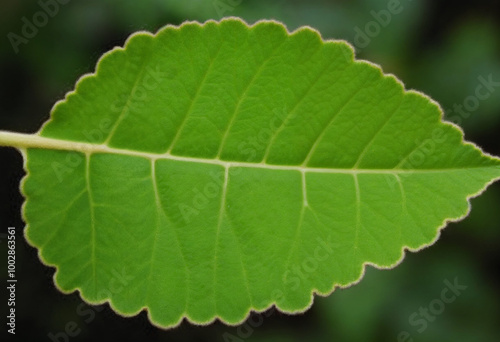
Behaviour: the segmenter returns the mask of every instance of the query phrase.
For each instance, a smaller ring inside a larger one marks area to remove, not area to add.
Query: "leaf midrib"
[[[281,165],[267,164],[263,162],[252,162],[226,161],[216,158],[212,159],[196,157],[186,157],[174,155],[168,152],[160,154],[123,149],[110,147],[104,144],[94,144],[86,142],[79,142],[43,137],[38,134],[26,134],[0,131],[0,146],[8,146],[15,147],[23,151],[27,149],[38,149],[57,150],[79,152],[88,155],[99,153],[106,154],[124,155],[128,156],[145,158],[152,161],[161,160],[170,160],[203,164],[217,165],[227,168],[237,167],[256,168],[275,170],[292,171],[314,173],[347,174],[388,174],[392,175],[414,173],[437,173],[458,171],[462,171],[472,169],[487,169],[500,167],[495,165],[487,166],[460,167],[454,168],[426,169],[400,169],[396,168],[386,169],[333,168],[305,167],[301,165]]]

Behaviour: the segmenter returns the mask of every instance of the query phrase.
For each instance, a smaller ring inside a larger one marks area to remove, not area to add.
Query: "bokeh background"
[[[482,77],[500,81],[500,2],[483,0],[460,2],[428,0],[338,0],[334,1],[250,0],[153,0],[145,1],[59,0],[57,13],[41,26],[32,38],[14,48],[8,37],[9,33],[22,34],[23,16],[32,23],[34,14],[44,10],[41,4],[54,1],[2,0],[0,11],[0,129],[31,133],[37,131],[42,123],[48,119],[52,105],[74,87],[75,82],[83,73],[92,72],[100,55],[117,45],[122,45],[129,35],[138,30],[156,31],[165,24],[179,24],[186,20],[219,19],[223,16],[240,16],[250,23],[264,18],[282,20],[291,31],[302,25],[314,26],[326,39],[345,39],[356,46],[358,58],[367,59],[381,65],[385,72],[395,73],[408,87],[423,91],[442,104],[448,118],[459,121],[467,139],[476,142],[487,152],[500,156],[500,88],[496,88],[488,99],[480,101],[467,115],[459,114],[454,106],[463,105],[467,98],[474,95]],[[23,224],[20,214],[22,199],[18,187],[23,174],[21,155],[13,149],[0,148],[0,280],[6,285],[6,234],[7,226],[17,226],[17,326],[15,339],[6,334],[7,294],[3,284],[0,298],[1,316],[0,336],[5,336],[6,340],[35,341],[55,341],[216,341],[413,341],[500,341],[500,184],[494,184],[479,198],[472,200],[473,211],[465,221],[451,224],[444,231],[438,243],[416,254],[409,253],[402,264],[390,271],[380,271],[369,267],[361,283],[351,288],[337,291],[327,298],[317,297],[313,308],[302,315],[290,316],[275,312],[253,315],[250,321],[239,327],[228,327],[218,323],[205,327],[196,327],[185,322],[176,329],[164,331],[150,325],[144,312],[133,318],[118,317],[107,305],[87,307],[76,293],[66,295],[59,293],[52,284],[53,269],[42,265],[35,250],[27,245],[22,234]],[[453,282],[455,278],[467,288],[420,332],[409,321],[410,316],[439,298],[447,280]],[[401,11],[391,16],[389,22],[378,23],[372,11],[388,10],[390,2],[400,3]],[[60,335],[69,326],[76,336]],[[407,332],[411,339],[397,339],[401,332]],[[370,35],[362,38],[360,31]]]

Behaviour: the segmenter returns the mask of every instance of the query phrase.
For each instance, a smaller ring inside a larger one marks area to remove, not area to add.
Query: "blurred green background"
[[[440,102],[448,118],[459,123],[464,129],[467,139],[476,142],[489,153],[500,155],[500,91],[493,90],[488,99],[477,101],[473,99],[481,77],[500,82],[500,2],[487,0],[470,2],[391,0],[284,1],[242,0],[161,0],[135,1],[59,0],[57,9],[52,7],[53,16],[36,16],[51,0],[32,1],[4,0],[0,12],[0,129],[32,133],[48,118],[52,105],[74,87],[75,81],[84,73],[92,72],[100,55],[117,45],[122,45],[129,35],[138,30],[156,31],[165,24],[179,24],[186,20],[220,19],[224,16],[238,16],[251,23],[263,18],[283,21],[291,31],[302,25],[309,25],[319,30],[325,39],[344,39],[355,45],[358,57],[380,64],[386,72],[396,74],[408,88],[421,90]],[[337,290],[327,298],[317,297],[312,308],[303,315],[291,316],[271,311],[253,317],[240,327],[227,327],[218,323],[203,328],[184,323],[174,330],[162,331],[150,325],[144,312],[133,318],[120,318],[106,305],[91,308],[83,304],[78,294],[64,295],[56,291],[52,281],[53,269],[42,266],[35,250],[27,245],[22,235],[23,224],[20,214],[22,202],[18,186],[23,173],[21,156],[14,150],[1,148],[0,155],[0,232],[5,233],[8,226],[17,226],[17,333],[14,339],[6,334],[7,294],[2,284],[2,326],[0,334],[9,340],[24,341],[64,341],[247,341],[453,341],[500,342],[500,184],[495,184],[479,198],[472,200],[473,211],[465,221],[449,224],[437,244],[416,254],[409,253],[402,264],[390,271],[381,271],[369,267],[361,283],[349,289]],[[447,281],[455,280],[466,288],[454,302],[445,305],[443,312],[427,320],[426,327],[409,321],[420,310],[435,304]],[[40,23],[32,38],[12,44],[12,33],[21,36],[24,19]],[[0,235],[1,279],[6,284],[6,244],[4,235]],[[69,323],[76,336],[64,333]],[[469,110],[459,111],[464,102]]]

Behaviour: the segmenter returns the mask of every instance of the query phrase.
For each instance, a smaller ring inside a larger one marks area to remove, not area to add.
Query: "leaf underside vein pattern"
[[[345,42],[323,41],[317,33],[307,28],[289,34],[282,25],[266,21],[251,27],[235,19],[202,24],[188,23],[179,28],[169,26],[156,35],[132,37],[125,48],[106,55],[100,63],[97,74],[86,78],[74,93],[54,108],[51,119],[40,132],[21,144],[27,158],[28,175],[23,185],[28,241],[41,250],[41,260],[57,267],[56,283],[64,290],[78,289],[86,300],[97,304],[109,299],[114,310],[131,316],[146,308],[153,323],[170,328],[185,318],[197,323],[208,323],[217,318],[229,323],[240,323],[251,310],[263,310],[272,304],[287,312],[299,312],[310,306],[312,292],[325,294],[358,281],[366,264],[392,268],[406,249],[416,250],[433,242],[446,221],[462,218],[469,212],[468,200],[500,176],[500,160],[484,154],[473,145],[464,143],[460,130],[442,122],[440,108],[422,94],[406,90],[393,76],[384,75],[376,65],[353,60],[352,50]],[[99,95],[114,91],[113,84],[118,88],[112,95],[126,94],[124,106],[113,114],[109,129],[99,131],[100,140],[87,138],[98,130],[114,99]],[[115,271],[122,272],[131,278],[121,292],[104,295]],[[427,151],[421,164],[414,166],[414,152],[421,152],[437,130],[441,130],[444,143],[434,142],[434,150]],[[148,101],[141,103],[134,97],[147,77],[155,78],[157,85],[148,89]],[[159,65],[162,73],[154,75],[153,66]],[[74,132],[74,139],[62,139]]]

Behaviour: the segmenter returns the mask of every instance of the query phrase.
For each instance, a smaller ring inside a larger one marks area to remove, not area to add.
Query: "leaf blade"
[[[304,311],[312,302],[312,293],[328,294],[337,286],[345,287],[359,280],[366,264],[390,268],[401,260],[404,248],[415,250],[434,242],[437,233],[448,220],[462,218],[469,210],[468,199],[500,176],[500,160],[482,154],[475,146],[463,143],[460,129],[442,122],[439,106],[417,92],[406,91],[396,77],[383,75],[377,66],[353,60],[350,48],[344,42],[323,42],[317,33],[307,28],[290,35],[281,24],[266,22],[250,27],[234,19],[219,23],[187,24],[180,28],[168,27],[154,36],[139,33],[128,41],[124,50],[117,49],[100,60],[96,75],[83,78],[73,93],[55,106],[50,122],[40,132],[41,142],[60,140],[67,150],[76,150],[76,161],[68,162],[68,153],[29,147],[27,154],[27,177],[22,190],[28,200],[24,210],[27,240],[40,250],[42,261],[58,267],[55,284],[66,293],[78,289],[85,300],[96,304],[108,299],[115,311],[130,316],[147,307],[153,323],[166,327],[177,325],[184,316],[196,323],[207,323],[218,317],[233,324],[242,321],[251,309],[264,310],[273,304],[288,312]],[[144,80],[156,62],[169,68],[188,64],[193,77],[181,70],[159,81],[156,88]],[[51,211],[67,212],[68,203],[78,203],[78,213],[51,221],[51,227],[37,223],[49,208],[42,203],[52,203]],[[239,80],[237,72],[250,58],[241,58],[248,49],[254,54],[255,67]],[[259,50],[243,45],[229,34],[230,29],[253,43],[260,39]],[[62,166],[60,182],[46,184],[54,165]],[[65,259],[85,239],[89,244],[69,262]],[[124,80],[117,76],[117,70],[135,70]],[[95,99],[95,87],[112,92]],[[124,283],[120,290],[109,290],[119,277]],[[51,236],[57,236],[59,245],[52,245],[44,246]],[[135,96],[141,87],[147,90],[146,99]],[[292,82],[298,72],[309,82]],[[87,206],[78,199],[84,192],[89,197]],[[217,104],[214,98],[224,98],[231,106]],[[417,218],[424,211],[428,217],[423,225]],[[112,102],[128,93],[118,107]],[[72,270],[70,265],[80,265],[81,270]],[[228,73],[222,60],[231,64]],[[184,91],[183,101],[175,100]],[[219,117],[221,107],[227,115]],[[312,64],[315,72],[307,72]]]

